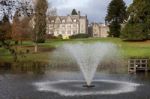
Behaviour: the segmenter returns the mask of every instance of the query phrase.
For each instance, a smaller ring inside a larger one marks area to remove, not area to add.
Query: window
[[[94,34],[94,36],[98,36],[98,34]]]
[[[62,27],[65,28],[65,24],[62,24]]]
[[[73,34],[76,34],[78,32],[75,30],[73,30]]]
[[[57,30],[57,34],[59,34],[59,30]]]
[[[71,25],[69,24],[66,26],[69,28],[71,28]]]
[[[53,34],[54,32],[55,31],[51,30],[50,29],[49,34]]]
[[[68,29],[67,34],[71,34],[71,30],[69,30]]]
[[[72,21],[77,22],[77,20],[75,19]]]
[[[84,33],[84,30],[81,30],[81,33]]]
[[[65,34],[65,32],[66,31],[62,30],[62,34]]]
[[[73,26],[75,29],[77,25],[75,24],[73,24]]]
[[[59,24],[55,24],[54,28],[55,26],[55,28],[59,28]]]
[[[54,20],[51,20],[51,23],[54,23]]]
[[[62,31],[59,31],[59,34],[62,34]]]
[[[51,25],[49,25],[50,28],[54,28],[53,27],[52,23]]]
[[[83,28],[84,26],[82,23],[81,27]]]

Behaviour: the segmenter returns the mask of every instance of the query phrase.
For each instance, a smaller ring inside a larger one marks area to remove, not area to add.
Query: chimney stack
[[[78,15],[80,16],[80,11],[78,11]]]

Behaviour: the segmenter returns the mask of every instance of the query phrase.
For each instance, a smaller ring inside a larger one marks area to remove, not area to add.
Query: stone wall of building
[[[79,15],[74,15],[62,16],[58,16],[48,17],[47,20],[47,34],[51,34],[55,36],[61,35],[64,36],[70,36],[75,35],[80,33],[84,33],[84,34],[88,33],[87,29],[88,25],[88,21],[87,16],[80,16],[80,13],[77,14]]]
[[[92,33],[91,32],[92,36],[93,37],[108,37],[109,27],[107,25],[103,24],[96,23],[92,23],[90,26],[90,27],[92,30],[91,29]]]

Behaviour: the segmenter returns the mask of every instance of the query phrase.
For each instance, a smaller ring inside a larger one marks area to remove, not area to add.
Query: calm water
[[[56,68],[51,68],[48,66],[34,66],[30,67],[20,66],[3,66],[5,67],[0,67],[0,99],[150,99],[150,75],[148,74],[129,75],[127,74],[114,74],[97,72],[94,79],[96,81],[92,83],[94,83],[97,87],[94,88],[96,89],[85,89],[82,88],[82,84],[84,84],[83,79],[83,77],[79,70],[71,67]],[[99,90],[101,89],[106,90],[105,88],[117,87],[117,84],[113,85],[110,85],[106,86],[107,84],[100,82],[95,82],[98,80],[109,80],[127,82],[141,84],[135,91],[131,92],[116,94],[105,95],[105,94],[84,95],[78,95],[70,96],[62,95],[56,92],[48,91],[40,91],[37,86],[35,86],[36,83],[45,82],[56,82],[52,84],[51,87],[58,88],[56,87],[61,88],[63,88],[59,90],[68,90],[74,91],[76,90],[78,92],[83,91],[83,92],[87,90],[90,92],[92,91],[94,94],[94,91]],[[61,84],[57,83],[57,81],[58,81],[62,80],[69,81]],[[82,82],[68,82],[73,80],[80,81]]]

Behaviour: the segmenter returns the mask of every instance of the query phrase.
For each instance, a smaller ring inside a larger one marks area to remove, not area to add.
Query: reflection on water
[[[7,63],[3,65],[0,65],[0,74],[4,74],[2,73],[7,74],[5,73],[14,74],[32,74],[30,73],[35,74],[45,74],[46,72],[53,71],[80,71],[79,66],[78,68],[77,64],[63,65],[60,66],[60,65],[55,66],[46,64],[38,63],[24,63],[17,65],[19,64],[13,64]],[[115,73],[119,72],[117,70],[115,71],[114,69],[106,68],[102,68],[98,67],[97,72],[104,72],[111,73]],[[127,73],[123,71],[122,73]]]
[[[35,74],[44,74],[48,71],[53,71],[55,70],[60,71],[58,70],[63,71],[61,70],[68,71],[78,71],[78,70],[77,66],[53,66],[45,64],[42,64],[42,65],[38,63],[29,63],[27,64],[16,65],[12,64],[7,64],[0,66],[0,74],[6,73],[13,74],[20,74],[18,73],[23,74],[32,74],[30,73]]]
[[[42,75],[46,75],[46,73],[50,74],[54,72],[55,71],[62,73],[63,72],[80,72],[79,68],[77,67],[79,66],[56,66],[46,65],[44,64],[42,65],[38,63],[35,63],[31,65],[18,65],[20,66],[16,65],[8,64],[4,66],[2,66],[4,65],[0,66],[0,74],[17,74],[15,75],[20,74],[27,74]],[[150,78],[150,73],[139,73],[135,74],[132,74],[127,76],[132,76],[134,78],[140,78],[142,80],[149,80]],[[112,74],[111,70],[110,72],[106,72],[108,73],[112,75]],[[97,71],[99,74],[100,72],[103,73],[101,71]],[[126,74],[128,73],[124,73],[122,74]],[[104,71],[103,74],[105,74]]]
[[[19,66],[15,65],[8,64],[4,66],[0,66],[0,99],[150,99],[150,93],[149,95],[150,89],[150,74],[148,73],[146,74],[142,73],[134,75],[124,74],[117,74],[105,73],[97,72],[95,76],[94,80],[103,80],[101,79],[108,80],[123,81],[136,83],[142,85],[134,92],[127,93],[115,95],[97,95],[68,97],[62,96],[56,93],[50,92],[39,92],[35,86],[33,86],[33,83],[40,82],[50,82],[62,80],[84,80],[82,73],[81,74],[77,66],[61,66],[55,67],[48,65],[42,65],[38,63],[38,64],[31,65],[27,65],[23,64]]]
[[[36,65],[30,66],[24,65],[20,66],[9,65],[5,66],[0,66],[0,72],[1,74],[6,73],[18,74],[20,73],[29,74],[27,73],[40,74],[44,74],[46,70],[46,66],[42,66]]]
[[[43,75],[49,72],[50,73],[54,71],[67,72],[80,72],[79,68],[77,67],[79,66],[73,66],[75,65],[69,66],[54,66],[42,64],[42,65],[38,63],[34,63],[31,65],[26,64],[21,65],[17,65],[7,64],[0,66],[0,74],[32,74],[39,75]],[[132,75],[134,74],[128,75],[133,77],[135,78],[139,78],[143,80],[145,80],[150,79],[150,73],[138,73],[135,75],[136,74]],[[112,75],[112,72],[110,71],[108,72],[107,70],[107,73],[111,73]],[[98,70],[97,72],[103,72],[99,70]],[[126,73],[128,72],[124,73],[122,74],[128,74]]]

